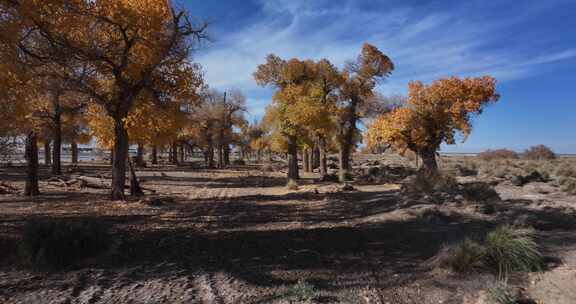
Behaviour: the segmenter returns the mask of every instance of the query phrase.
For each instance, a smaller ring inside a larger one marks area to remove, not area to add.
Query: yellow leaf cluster
[[[486,77],[460,79],[455,77],[437,80],[430,85],[426,85],[418,81],[409,84],[409,97],[407,106],[393,111],[377,118],[370,127],[367,136],[368,144],[374,147],[383,143],[391,144],[402,151],[408,149],[415,152],[427,150],[437,151],[442,143],[455,144],[457,134],[463,135],[465,139],[472,131],[472,116],[481,113],[485,106],[498,100],[499,96],[496,92],[496,81],[493,77],[485,76]]]

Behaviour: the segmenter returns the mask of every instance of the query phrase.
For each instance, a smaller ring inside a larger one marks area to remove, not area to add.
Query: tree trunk
[[[312,153],[312,170],[318,169],[320,166],[320,151],[318,143],[317,142],[314,146]]]
[[[186,157],[186,153],[184,144],[181,144],[179,147],[179,151],[180,163],[185,163]]]
[[[144,192],[143,192],[138,180],[138,179],[131,161],[129,159],[129,164],[131,176],[130,181],[130,195],[134,197],[137,197],[144,196]]]
[[[174,165],[178,165],[178,149],[177,144],[178,143],[174,142],[171,147],[170,152],[171,156],[170,159],[172,164]]]
[[[113,166],[114,162],[114,148],[110,150],[110,165]]]
[[[294,136],[289,136],[288,139],[288,179],[291,180],[299,180],[298,155],[297,138]]]
[[[321,180],[325,180],[327,175],[328,175],[327,168],[327,158],[324,138],[320,138],[318,142],[319,160],[319,171],[321,178]]]
[[[158,150],[156,145],[154,145],[152,146],[151,157],[151,162],[153,165],[157,165],[158,163]]]
[[[350,168],[351,170],[350,162],[350,158],[352,150],[355,127],[350,123],[351,126],[348,126],[345,131],[344,136],[340,142],[339,155],[339,181],[342,182],[348,181],[350,178]],[[355,126],[355,120],[354,123]]]
[[[313,167],[313,150],[309,149],[307,150],[308,158],[308,166],[309,172],[313,172],[314,168]]]
[[[308,173],[309,172],[311,171],[310,164],[310,154],[308,149],[304,149],[302,155],[303,155],[302,159],[303,167],[303,171]]]
[[[357,110],[358,100],[353,98],[350,104],[347,109],[346,118],[344,124],[340,126],[342,139],[340,137],[339,158],[339,165],[340,169],[339,174],[339,178],[340,182],[344,182],[350,179],[350,158],[353,147],[354,136],[356,131],[357,116],[356,112]]]
[[[268,149],[268,154],[267,152],[268,156],[268,160],[269,162],[273,162],[273,153],[271,149]]]
[[[121,118],[117,118],[115,121],[115,130],[114,151],[112,171],[112,181],[111,200],[125,200],[124,190],[126,179],[126,162],[128,157],[129,141],[128,133]]]
[[[72,164],[78,164],[79,156],[78,144],[74,141],[72,141],[71,144],[71,160]]]
[[[349,180],[350,178],[350,150],[344,146],[342,146],[341,148],[340,146],[339,157],[339,181],[341,182],[345,182]]]
[[[228,167],[229,165],[230,167],[230,156],[231,152],[230,145],[226,144],[224,147],[224,165]]]
[[[217,167],[218,169],[222,169],[224,167],[223,152],[223,146],[220,144],[218,144],[217,151]]]
[[[51,142],[50,140],[46,140],[44,143],[44,151],[45,165],[49,166],[50,164],[51,166]]]
[[[135,165],[137,166],[135,167],[145,167],[144,155],[145,153],[145,148],[143,144],[139,143],[137,147],[137,152]]]
[[[54,175],[62,175],[61,164],[61,157],[62,135],[62,131],[61,126],[60,119],[55,119],[54,122],[53,137],[52,164],[51,173]]]
[[[425,176],[429,178],[435,178],[438,174],[438,165],[436,159],[436,151],[432,149],[425,149],[421,151],[419,151],[419,154],[422,159],[422,167],[420,168],[420,172]]]
[[[27,164],[26,175],[25,191],[24,192],[25,196],[36,196],[40,194],[39,190],[38,173],[38,154],[37,135],[34,131],[30,131],[27,136],[26,141],[25,152],[25,156]]]

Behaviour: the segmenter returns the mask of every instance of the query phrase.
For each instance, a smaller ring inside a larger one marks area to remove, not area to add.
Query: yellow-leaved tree
[[[403,151],[409,150],[419,155],[423,161],[422,172],[427,176],[431,177],[437,174],[436,154],[442,143],[449,144],[455,144],[458,133],[463,135],[465,140],[472,130],[472,117],[481,113],[488,104],[498,101],[500,96],[496,93],[496,81],[494,77],[487,76],[478,78],[468,78],[462,79],[455,77],[437,80],[430,85],[426,85],[419,81],[410,83],[409,88],[409,97],[406,106],[395,110],[376,119],[372,124],[367,134],[369,146],[376,146],[386,142]]]
[[[360,138],[357,126],[358,121],[362,119],[366,104],[375,94],[375,89],[379,81],[383,80],[391,74],[394,69],[394,65],[389,57],[384,54],[377,48],[370,44],[364,44],[361,53],[355,61],[349,62],[343,73],[344,81],[340,91],[338,122],[339,164],[340,170],[339,177],[341,181],[345,181],[349,175],[351,154],[354,148],[355,142],[355,138]]]
[[[87,96],[87,100],[101,107],[112,120],[114,127],[113,147],[115,155],[113,165],[111,199],[124,199],[124,191],[129,140],[125,120],[133,110],[140,96],[146,92],[153,96],[154,103],[159,105],[169,103],[176,99],[195,95],[201,74],[198,66],[190,62],[192,41],[203,38],[205,25],[195,26],[183,11],[176,11],[170,1],[144,0],[101,0],[95,1],[73,0],[24,0],[10,1],[4,0],[10,11],[19,21],[26,34],[18,44],[22,51],[23,58],[27,60],[37,60],[52,67],[59,67],[63,72],[55,76],[66,82],[68,87]]]

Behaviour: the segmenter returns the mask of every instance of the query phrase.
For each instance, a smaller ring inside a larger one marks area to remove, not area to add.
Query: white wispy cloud
[[[196,59],[204,66],[207,81],[211,86],[221,89],[238,88],[248,92],[250,115],[261,116],[271,94],[270,90],[257,87],[252,77],[257,65],[263,62],[267,54],[274,53],[285,58],[326,58],[341,66],[347,60],[355,58],[364,42],[373,43],[392,58],[398,68],[381,88],[384,93],[404,93],[408,82],[412,80],[430,81],[436,78],[454,75],[467,76],[492,74],[502,82],[534,75],[540,66],[576,57],[576,49],[540,49],[536,52],[528,40],[525,45],[512,45],[508,47],[492,47],[506,41],[506,28],[525,19],[530,12],[518,13],[516,17],[503,20],[491,20],[461,16],[459,10],[438,12],[428,12],[409,7],[399,7],[382,12],[364,10],[357,7],[354,1],[349,1],[337,7],[330,6],[328,1],[282,0],[261,0],[261,17],[250,25],[239,29],[231,29],[230,33],[220,37]]]

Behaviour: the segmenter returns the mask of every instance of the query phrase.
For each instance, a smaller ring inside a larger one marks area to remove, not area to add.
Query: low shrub
[[[463,184],[461,188],[462,195],[464,198],[464,200],[470,203],[478,203],[494,201],[500,201],[500,196],[496,191],[490,184],[481,182],[477,182],[475,183],[471,183]]]
[[[570,195],[576,195],[576,178],[565,178],[560,181],[561,186],[561,190],[565,192]]]
[[[562,164],[555,169],[554,175],[558,177],[565,177],[576,178],[576,170],[573,166],[566,164]]]
[[[458,183],[455,177],[451,175],[447,174],[441,174],[434,178],[430,178],[420,172],[415,175],[408,177],[403,185],[404,191],[414,193],[432,193],[436,191],[441,192],[452,192],[457,191],[458,187]]]
[[[484,269],[497,272],[500,279],[506,279],[511,272],[524,272],[539,271],[543,269],[543,259],[533,238],[533,230],[524,228],[518,228],[511,226],[500,226],[488,234],[483,242],[480,243],[469,239],[465,240],[453,247],[444,247],[434,259],[436,265],[449,268],[456,272],[463,273],[467,273],[476,269]]]
[[[452,254],[449,258],[447,262],[449,267],[454,271],[460,273],[468,273],[477,268],[482,267],[483,260],[485,256],[485,248],[480,244],[470,239],[466,239],[455,246]]]
[[[495,150],[487,150],[478,154],[477,157],[482,160],[486,161],[490,161],[504,159],[519,159],[518,153],[514,151],[506,149],[499,149]]]
[[[460,176],[467,177],[473,176],[477,176],[479,172],[476,166],[475,165],[471,165],[465,164],[467,165],[456,165],[455,168]]]
[[[28,266],[36,270],[45,271],[56,270],[69,267],[79,260],[86,258],[93,257],[105,250],[110,242],[107,226],[100,222],[93,220],[54,220],[36,219],[27,222],[23,230],[23,236],[19,245],[19,254],[21,261],[24,266]]]
[[[495,160],[482,165],[479,173],[484,176],[500,178],[506,178],[506,176],[523,174],[525,172],[513,162],[508,160]]]
[[[525,151],[522,155],[523,158],[529,160],[551,160],[556,159],[556,155],[549,147],[542,145],[538,145],[532,147]]]
[[[506,225],[497,228],[488,234],[485,241],[486,253],[486,262],[488,266],[496,270],[501,278],[506,277],[511,273],[517,271],[521,271],[528,272],[541,270],[543,265],[543,259],[539,251],[538,246],[534,240],[534,230],[526,228],[518,228]]]

